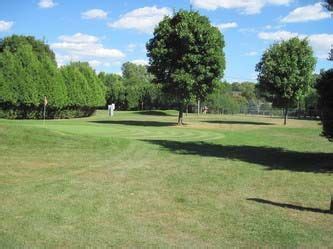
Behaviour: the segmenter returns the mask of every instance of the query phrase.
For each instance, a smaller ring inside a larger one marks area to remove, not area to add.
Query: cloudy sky
[[[172,14],[173,10],[192,8],[209,17],[210,21],[220,29],[224,36],[226,43],[226,53],[227,67],[225,73],[225,80],[232,81],[255,80],[256,76],[254,69],[263,51],[275,41],[298,36],[303,38],[307,37],[313,47],[315,54],[318,59],[317,70],[331,68],[333,63],[326,60],[328,52],[333,41],[333,19],[328,12],[324,10],[319,1],[309,0],[168,0],[79,0],[0,0],[0,37],[16,34],[32,35],[47,42],[56,53],[58,64],[62,65],[75,60],[87,61],[98,71],[104,71],[117,73],[121,72],[121,64],[128,61],[140,64],[147,63],[145,44],[151,37],[155,25],[166,15]]]

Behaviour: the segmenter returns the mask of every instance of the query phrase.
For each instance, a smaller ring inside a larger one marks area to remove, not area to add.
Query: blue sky
[[[0,0],[0,37],[16,34],[32,35],[47,42],[55,52],[60,65],[77,60],[88,61],[98,71],[120,73],[122,63],[130,61],[140,64],[147,63],[145,44],[152,36],[153,27],[166,15],[171,14],[173,10],[193,8],[209,18],[212,23],[219,27],[224,36],[226,44],[225,50],[227,65],[224,78],[229,81],[243,81],[248,80],[255,81],[256,75],[254,68],[264,50],[275,41],[286,39],[294,36],[308,37],[318,59],[316,72],[322,68],[327,69],[332,67],[332,63],[326,60],[327,54],[333,41],[333,19],[327,11],[323,9],[319,1],[307,0],[180,0],[163,1],[159,0],[126,0],[120,1],[110,0]]]

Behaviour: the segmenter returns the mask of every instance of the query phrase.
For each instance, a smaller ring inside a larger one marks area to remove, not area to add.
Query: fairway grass
[[[300,120],[290,120],[285,128],[282,119],[266,117],[237,115],[199,115],[191,114],[185,117],[186,126],[176,126],[177,114],[172,111],[136,112],[116,112],[115,117],[108,117],[106,111],[99,111],[94,117],[78,119],[42,121],[34,120],[0,120],[0,248],[80,248],[84,247],[161,248],[179,247],[194,248],[228,248],[233,247],[254,248],[333,248],[333,215],[329,213],[330,195],[333,191],[333,145],[320,135],[321,127],[318,121]]]

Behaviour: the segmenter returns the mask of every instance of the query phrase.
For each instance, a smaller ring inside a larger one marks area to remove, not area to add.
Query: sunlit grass
[[[135,112],[117,112],[114,117],[107,117],[105,110],[92,117],[82,119],[60,120],[47,120],[45,124],[38,120],[0,120],[0,244],[2,248],[26,248],[125,247],[259,247],[305,248],[333,247],[333,215],[328,213],[330,194],[333,190],[333,144],[319,136],[321,128],[317,121],[289,120],[287,127],[282,126],[282,119],[254,116],[188,115],[185,119],[186,126],[176,126],[177,113],[173,111],[145,113]]]

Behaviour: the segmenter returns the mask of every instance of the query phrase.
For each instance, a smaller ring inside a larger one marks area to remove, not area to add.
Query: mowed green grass
[[[137,112],[118,112],[110,119],[105,111],[99,111],[96,116],[90,118],[66,120],[48,120],[44,126],[42,121],[0,120],[0,248],[80,248],[84,247],[161,248],[179,247],[194,248],[266,247],[283,248],[333,248],[333,215],[328,213],[330,196],[333,191],[333,144],[319,135],[321,128],[317,121],[289,120],[287,127],[282,126],[282,119],[252,116],[190,115],[185,118],[186,125],[182,127],[174,125],[177,119],[174,111],[141,113]]]

